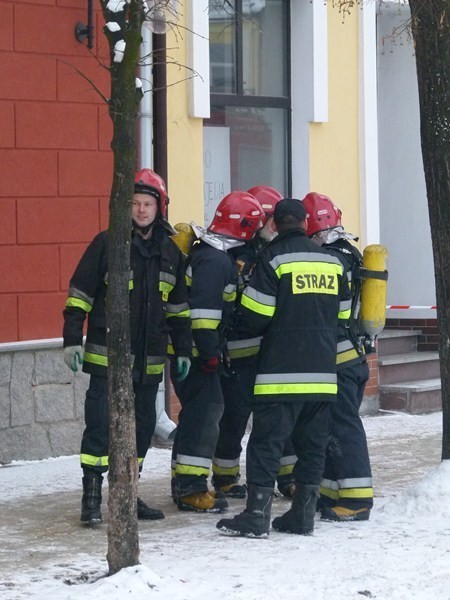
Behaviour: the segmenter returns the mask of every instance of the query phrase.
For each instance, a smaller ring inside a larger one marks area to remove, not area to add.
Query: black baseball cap
[[[296,218],[300,221],[305,220],[307,215],[306,210],[302,202],[297,199],[286,198],[281,200],[276,204],[274,212],[274,219],[275,223],[280,221],[283,217],[288,216],[292,216]]]

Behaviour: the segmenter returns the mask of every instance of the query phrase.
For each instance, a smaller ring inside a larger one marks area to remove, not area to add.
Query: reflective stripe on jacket
[[[188,288],[188,301],[191,316],[193,340],[195,345],[193,354],[203,360],[207,360],[215,356],[220,357],[224,346],[226,331],[232,324],[236,292],[237,279],[236,268],[230,255],[203,242],[193,246],[190,263],[186,271],[186,281]]]
[[[155,225],[152,237],[145,241],[137,234],[132,234],[130,250],[130,281],[129,285],[131,365],[133,369],[133,380],[148,383],[161,381],[165,361],[169,331],[177,355],[191,356],[192,340],[189,309],[184,274],[184,263],[182,254],[163,227]],[[108,283],[107,261],[108,243],[108,232],[104,231],[97,235],[87,248],[71,279],[69,293],[64,311],[64,346],[82,345],[84,319],[88,316],[88,323],[83,368],[86,373],[106,376],[107,369],[106,334],[106,311],[105,306]]]
[[[302,230],[294,230],[278,236],[262,252],[249,283],[243,294],[241,301],[242,318],[255,334],[263,336],[261,345],[255,389],[255,401],[335,400],[337,389],[336,362],[338,322],[347,320],[350,307],[350,292],[341,262],[306,237]]]
[[[352,298],[351,297],[350,308],[353,304],[353,310],[356,314],[352,316],[351,309],[347,321],[340,324],[338,331],[338,341],[337,370],[343,369],[366,360],[365,350],[363,345],[359,344],[354,334],[354,329],[350,327],[350,319],[356,317],[360,309],[361,294],[360,287],[354,279],[353,274],[356,268],[360,263],[358,256],[362,262],[362,257],[357,249],[347,240],[339,239],[332,244],[321,246],[326,250],[338,258],[343,265],[350,286]]]

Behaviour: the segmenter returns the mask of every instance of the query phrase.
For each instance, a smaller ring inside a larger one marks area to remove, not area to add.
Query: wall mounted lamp
[[[178,0],[146,0],[146,17],[143,24],[154,34],[165,34],[171,25],[175,25],[177,22],[179,17]]]
[[[87,37],[87,47],[91,50],[94,46],[94,15],[93,0],[88,0],[88,11],[87,18],[88,20],[87,25],[82,22],[76,22],[74,33],[76,38],[79,42],[83,44]]]

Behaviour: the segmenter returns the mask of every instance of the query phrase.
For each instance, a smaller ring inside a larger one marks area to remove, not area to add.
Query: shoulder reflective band
[[[337,267],[335,272],[342,276],[343,272],[343,266],[336,256],[321,253],[311,252],[296,252],[292,253],[287,253],[274,257],[269,263],[276,272],[278,277],[291,272],[296,268],[299,263],[312,263],[333,264]]]

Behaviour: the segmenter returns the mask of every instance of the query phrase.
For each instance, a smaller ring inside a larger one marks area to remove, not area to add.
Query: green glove
[[[191,364],[191,361],[189,357],[180,356],[178,357],[177,358],[177,370],[179,374],[177,378],[178,383],[184,380],[185,380],[189,372]]]
[[[74,372],[78,372],[78,365],[83,365],[83,359],[84,351],[82,346],[69,346],[64,348],[64,361],[70,369]]]

